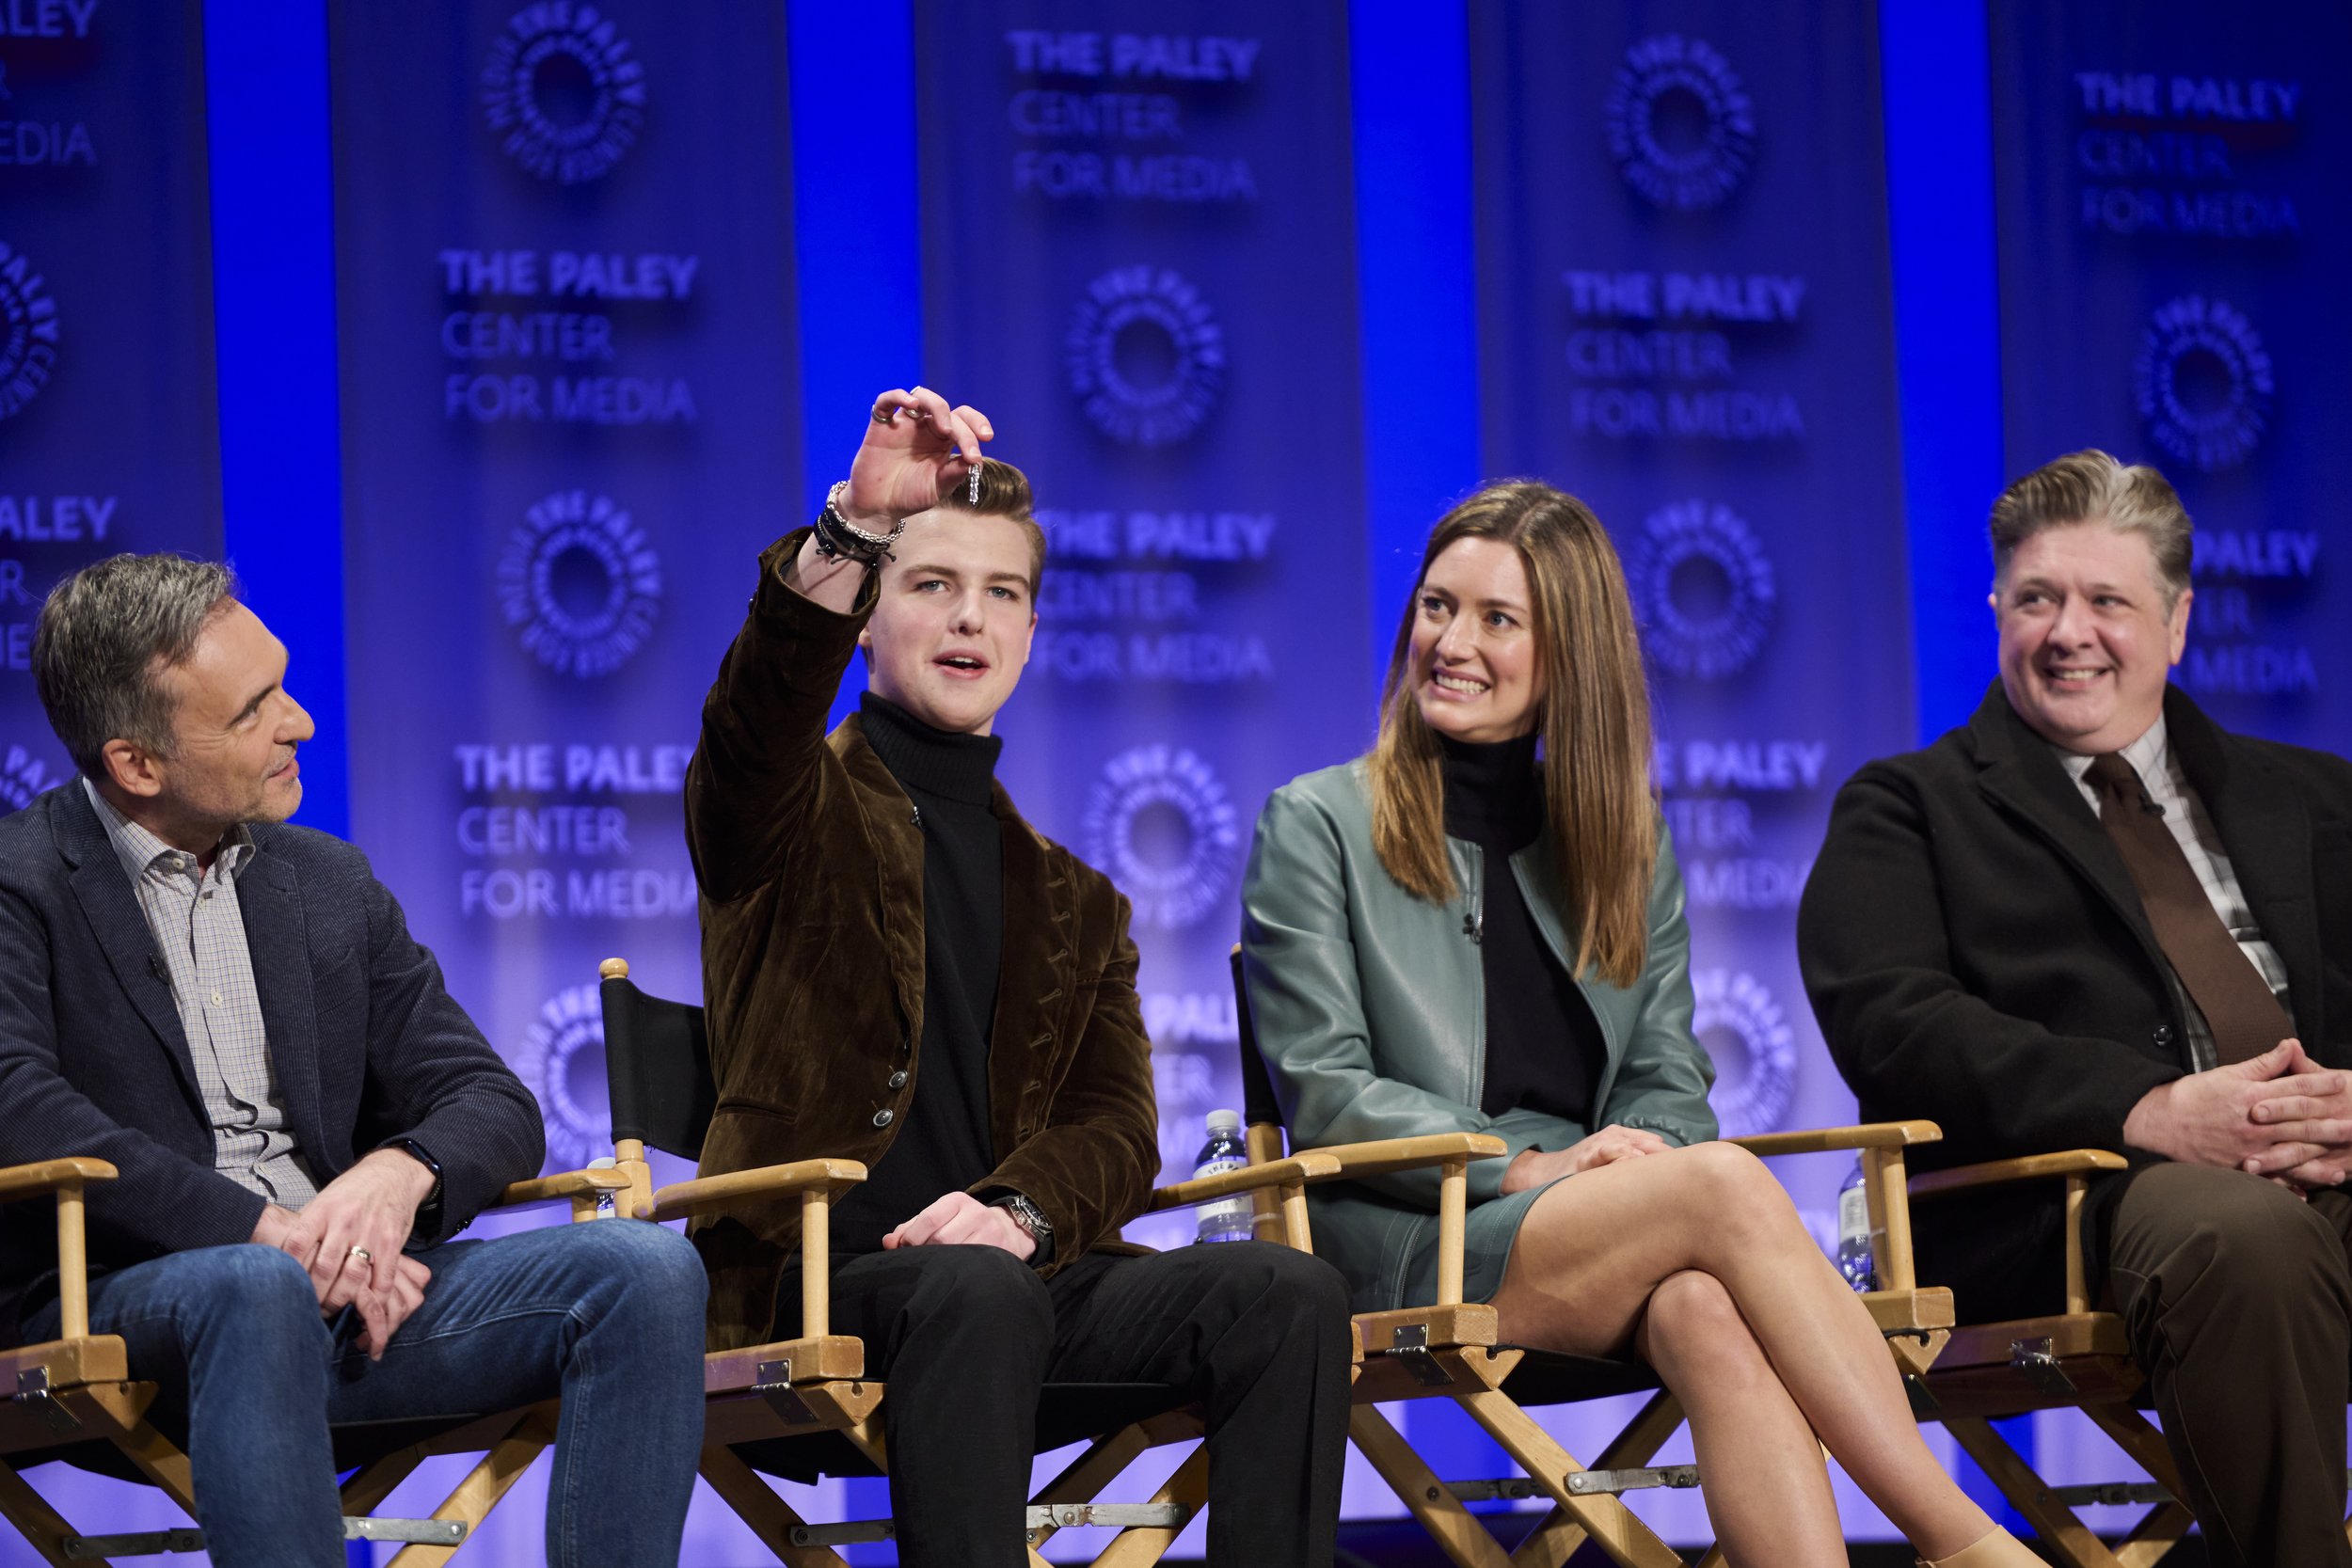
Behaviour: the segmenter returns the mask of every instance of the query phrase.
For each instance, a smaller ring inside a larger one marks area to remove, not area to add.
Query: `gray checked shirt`
[[[225,837],[208,870],[199,870],[197,856],[175,848],[118,812],[85,777],[84,787],[134,888],[165,964],[215,1139],[216,1170],[286,1210],[300,1210],[318,1191],[287,1127],[275,1079],[236,889],[237,877],[255,851],[250,832],[241,824]]]
[[[2160,715],[2153,726],[2120,753],[2137,774],[2152,799],[2164,808],[2164,818],[2210,902],[2240,948],[2291,1017],[2285,967],[2276,949],[2265,939],[2236,879],[2218,832],[2201,800],[2195,795],[2169,747],[2166,721]],[[2209,1025],[2169,969],[2167,974],[2186,1024],[2192,1069],[2203,1071],[2218,1064]],[[2086,780],[2094,757],[2059,751],[2060,761],[2095,813],[2099,810],[2099,793]]]

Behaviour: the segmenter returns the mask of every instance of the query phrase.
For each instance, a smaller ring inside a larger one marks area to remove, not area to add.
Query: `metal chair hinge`
[[[1401,1363],[1418,1384],[1431,1387],[1451,1386],[1454,1378],[1430,1352],[1428,1344],[1428,1329],[1425,1323],[1396,1324],[1391,1330],[1389,1353],[1402,1357]]]
[[[792,1423],[811,1422],[816,1419],[814,1413],[791,1386],[791,1360],[787,1357],[756,1362],[755,1381],[750,1391],[760,1397],[780,1418]]]
[[[57,1399],[51,1389],[46,1369],[37,1367],[18,1372],[16,1392],[8,1397],[19,1406],[36,1415],[52,1429],[61,1433],[80,1433],[83,1429],[80,1419]]]
[[[2010,1349],[2010,1364],[2012,1370],[2022,1372],[2043,1393],[2060,1400],[2074,1401],[2079,1393],[2052,1353],[2052,1340],[2048,1336],[2012,1340]]]

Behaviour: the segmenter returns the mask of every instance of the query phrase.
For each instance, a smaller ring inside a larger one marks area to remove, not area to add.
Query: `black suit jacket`
[[[131,883],[78,778],[0,821],[0,1164],[79,1155],[112,1161],[121,1175],[87,1190],[90,1266],[94,1275],[180,1249],[248,1241],[263,1200],[214,1169],[214,1141],[167,975]],[[278,1092],[296,1145],[322,1187],[386,1140],[411,1135],[443,1166],[443,1204],[425,1243],[452,1235],[510,1181],[534,1174],[544,1157],[544,1132],[535,1101],[445,990],[437,962],[410,937],[399,907],[355,847],[308,829],[260,823],[237,891]],[[25,1201],[0,1206],[0,1341],[14,1344],[22,1316],[55,1294],[55,1219],[49,1204]]]
[[[1946,1140],[1915,1152],[1920,1169],[2086,1146],[2153,1160],[2123,1143],[2122,1121],[2147,1091],[2191,1069],[2185,1030],[2158,945],[2121,857],[2050,746],[2015,716],[1996,681],[1972,721],[1921,752],[1867,764],[1841,790],[1800,909],[1798,943],[1804,982],[1830,1049],[1867,1120],[1923,1116],[1942,1124]],[[2257,924],[2285,963],[2296,1026],[2308,1052],[2331,1066],[2352,1066],[2352,764],[2332,755],[2226,733],[2175,688],[2164,703],[2170,747],[2215,822]],[[2054,1183],[1933,1203],[1917,1212],[1922,1275],[1954,1287],[1969,1316],[2056,1309],[2060,1214]],[[2092,1265],[2102,1261],[2104,1204],[2121,1186],[2111,1181],[2092,1205]]]

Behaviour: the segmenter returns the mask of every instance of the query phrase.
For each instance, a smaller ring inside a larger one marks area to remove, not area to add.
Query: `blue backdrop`
[[[2187,684],[2229,723],[2342,751],[2352,738],[2328,499],[2344,478],[2324,390],[2345,329],[2324,308],[2345,245],[2344,151],[2320,73],[2352,58],[2352,23],[2318,6],[1900,4],[1843,0],[1793,21],[1723,0],[1649,0],[1599,8],[1477,0],[1458,10],[1383,0],[660,5],[652,0],[289,8],[258,0],[0,0],[0,799],[12,805],[65,774],[24,673],[32,605],[58,573],[114,547],[230,550],[294,657],[289,684],[320,717],[303,818],[364,845],[486,1030],[542,1092],[559,1161],[600,1139],[601,1066],[587,979],[611,951],[673,995],[699,983],[675,778],[760,545],[803,519],[847,456],[872,391],[922,379],[995,417],[999,452],[1032,472],[1056,546],[1036,662],[1003,723],[1015,798],[1136,898],[1169,1162],[1188,1162],[1206,1108],[1237,1101],[1223,957],[1248,827],[1267,789],[1364,743],[1378,671],[1428,522],[1485,476],[1534,473],[1591,500],[1633,569],[1654,664],[1666,805],[1689,868],[1704,1026],[1740,1129],[1839,1121],[1851,1112],[1798,990],[1787,931],[1832,789],[1855,764],[1957,722],[1991,674],[1982,514],[2005,475],[2085,443],[2155,461],[2178,481],[2205,534]],[[1446,1412],[1414,1410],[1407,1429],[1443,1471],[1475,1472],[1491,1452]],[[536,1481],[473,1549],[485,1562],[537,1560]],[[687,1560],[757,1561],[740,1528],[703,1507]],[[2108,1479],[2074,1426],[2027,1433],[2067,1479]],[[1836,1163],[1785,1172],[1817,1227],[1827,1229]],[[127,1522],[169,1513],[93,1481],[92,1504]],[[1707,1533],[1688,1497],[1641,1502],[1682,1539]],[[1398,1512],[1358,1474],[1350,1512]],[[1572,1450],[1589,1450],[1598,1415],[1561,1423]],[[1884,1528],[1843,1494],[1856,1536]]]

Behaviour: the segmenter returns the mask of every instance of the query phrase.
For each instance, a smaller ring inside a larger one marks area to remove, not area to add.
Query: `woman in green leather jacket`
[[[1847,1560],[1815,1434],[1937,1568],[1997,1568],[2039,1562],[1957,1490],[1927,1451],[1876,1328],[1762,1163],[1716,1135],[1706,1096],[1713,1069],[1693,1035],[1682,882],[1651,794],[1648,699],[1622,568],[1597,518],[1575,499],[1535,483],[1482,489],[1433,531],[1390,666],[1377,740],[1367,757],[1304,776],[1273,794],[1260,818],[1245,889],[1245,974],[1253,1019],[1295,1148],[1456,1131],[1500,1135],[1507,1154],[1470,1164],[1465,1298],[1494,1303],[1503,1341],[1584,1354],[1640,1355],[1686,1406],[1711,1515],[1732,1561],[1796,1564]],[[1391,1308],[1435,1298],[1438,1175],[1419,1170],[1313,1190],[1317,1247],[1351,1278],[1359,1311]]]

